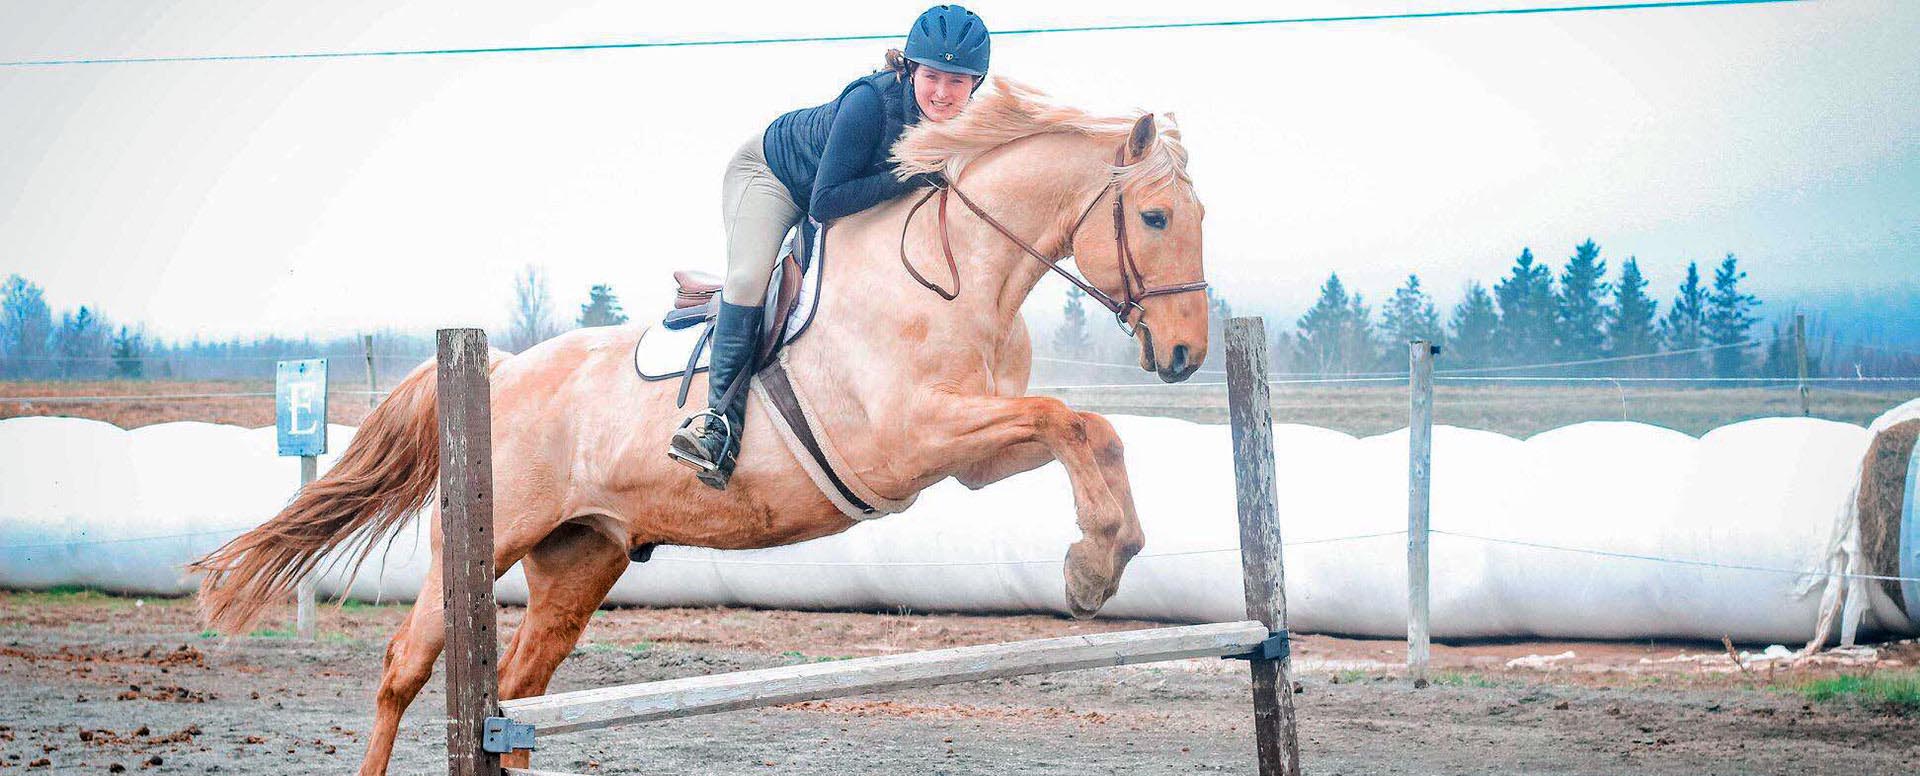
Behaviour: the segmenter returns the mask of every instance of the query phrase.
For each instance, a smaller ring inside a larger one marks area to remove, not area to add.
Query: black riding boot
[[[729,304],[722,299],[710,344],[709,391],[710,409],[688,419],[673,436],[668,457],[695,470],[699,479],[711,487],[724,490],[735,467],[744,420],[747,390],[762,324],[763,312],[761,307]]]

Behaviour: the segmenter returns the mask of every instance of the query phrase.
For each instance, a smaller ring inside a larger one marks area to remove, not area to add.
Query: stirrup
[[[730,423],[724,415],[709,408],[686,418],[677,428],[673,439],[669,446],[669,458],[703,475],[717,472],[735,442]],[[703,417],[713,417],[720,425],[724,440],[716,460],[708,460],[683,450],[675,443],[679,441],[679,432]]]

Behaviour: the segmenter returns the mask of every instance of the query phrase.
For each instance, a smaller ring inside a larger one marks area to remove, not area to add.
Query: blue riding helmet
[[[988,69],[990,54],[989,32],[979,16],[958,5],[941,5],[930,8],[919,16],[910,30],[904,52],[907,60],[939,70],[983,77]]]

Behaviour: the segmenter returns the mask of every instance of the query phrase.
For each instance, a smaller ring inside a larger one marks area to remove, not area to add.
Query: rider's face
[[[969,100],[977,80],[976,76],[943,71],[924,65],[915,68],[913,81],[915,98],[922,115],[933,121],[944,121],[957,115]]]

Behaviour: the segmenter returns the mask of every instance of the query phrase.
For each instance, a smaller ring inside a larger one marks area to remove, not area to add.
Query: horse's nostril
[[[1183,371],[1186,367],[1188,363],[1187,359],[1189,350],[1187,345],[1179,344],[1173,348],[1170,366],[1170,371],[1177,373]]]

